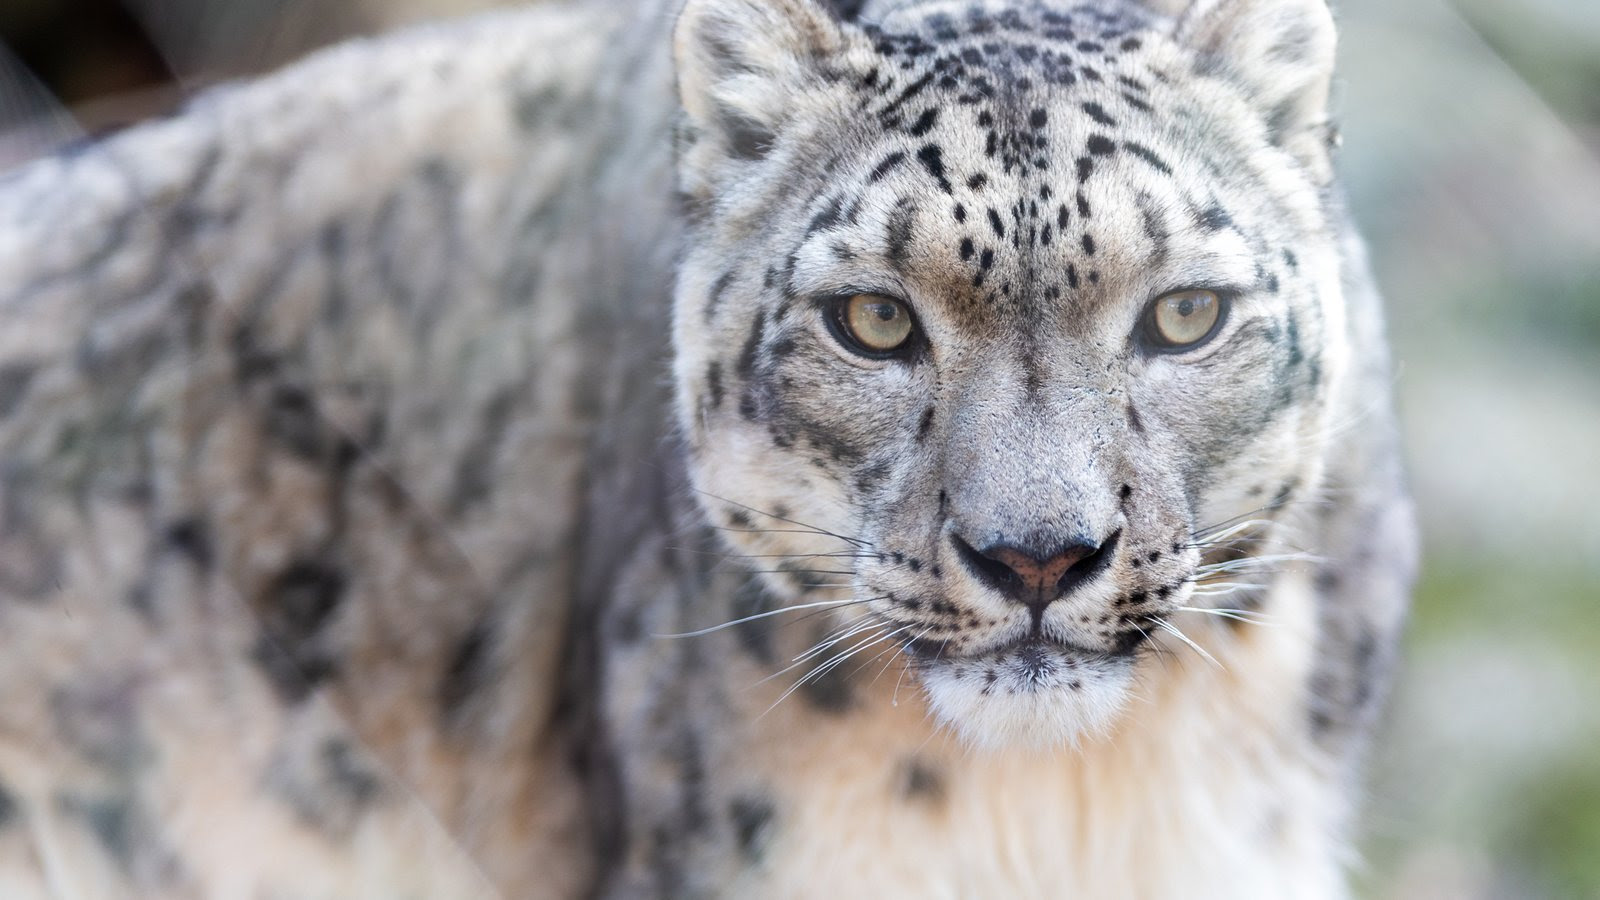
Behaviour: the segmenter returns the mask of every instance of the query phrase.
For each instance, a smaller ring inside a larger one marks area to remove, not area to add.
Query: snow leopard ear
[[[1329,121],[1329,94],[1335,60],[1336,30],[1327,0],[1194,0],[1178,20],[1176,38],[1200,54],[1202,70],[1239,84],[1266,121],[1274,143],[1300,159],[1319,180],[1326,181],[1332,171],[1328,153],[1337,136]]]
[[[845,48],[847,27],[817,0],[688,0],[675,27],[674,46],[679,97],[688,122],[686,164],[711,164],[718,160],[751,160],[765,157],[799,93],[822,77],[827,58]]]

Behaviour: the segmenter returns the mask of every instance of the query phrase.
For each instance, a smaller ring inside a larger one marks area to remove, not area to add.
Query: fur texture
[[[1321,0],[1135,2],[650,0],[635,7],[554,5],[337,49],[272,78],[211,93],[184,113],[8,174],[0,183],[0,887],[7,896],[932,896],[1341,897],[1362,748],[1387,680],[1411,575],[1414,542],[1394,442],[1380,309],[1335,184],[1327,103],[1335,27]],[[887,296],[915,320],[903,352],[863,354],[837,316],[844,298]],[[1224,311],[1208,340],[1178,348],[1151,338],[1151,303],[1193,288],[1214,291]]]

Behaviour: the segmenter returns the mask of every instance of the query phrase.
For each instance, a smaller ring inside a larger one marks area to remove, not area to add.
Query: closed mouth
[[[1117,642],[1110,648],[1093,648],[1052,638],[1035,629],[1019,637],[977,650],[955,651],[953,641],[916,641],[907,648],[909,653],[923,663],[947,662],[984,663],[1018,668],[1031,676],[1044,676],[1073,661],[1109,660],[1129,656],[1146,638],[1148,633],[1136,628],[1119,633]]]

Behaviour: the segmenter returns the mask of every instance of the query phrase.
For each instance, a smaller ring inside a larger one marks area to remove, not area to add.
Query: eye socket
[[[835,332],[845,346],[858,354],[874,358],[884,358],[904,348],[912,338],[915,328],[910,311],[904,303],[889,297],[864,293],[839,298],[835,301],[832,318]]]
[[[1214,291],[1199,289],[1173,292],[1159,297],[1150,304],[1145,317],[1145,330],[1152,341],[1164,349],[1190,349],[1202,343],[1214,334],[1222,318],[1225,304],[1224,298]]]

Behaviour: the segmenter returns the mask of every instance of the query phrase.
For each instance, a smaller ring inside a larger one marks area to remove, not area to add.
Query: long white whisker
[[[798,680],[791,686],[765,711],[760,715],[764,716],[807,683],[819,679],[855,655],[888,639],[894,633],[885,634],[881,632],[849,649],[840,653],[812,670]],[[880,624],[880,628],[886,627]]]
[[[651,635],[653,637],[663,639],[691,638],[706,635],[749,622],[781,614],[787,612],[824,607],[845,605],[864,601],[853,599],[821,601],[793,605],[751,615],[717,625],[689,632]]]
[[[1185,606],[1175,607],[1180,611],[1199,613],[1255,625],[1276,626],[1278,623],[1263,615],[1246,610],[1234,609],[1208,608]]]
[[[824,653],[829,649],[850,638],[880,625],[875,619],[869,618],[861,622],[849,624],[842,629],[825,638],[808,650],[794,657],[793,662],[802,663]]]
[[[1213,665],[1221,669],[1225,668],[1208,652],[1165,619],[1156,618],[1152,620],[1156,625],[1176,637],[1194,650]]]

